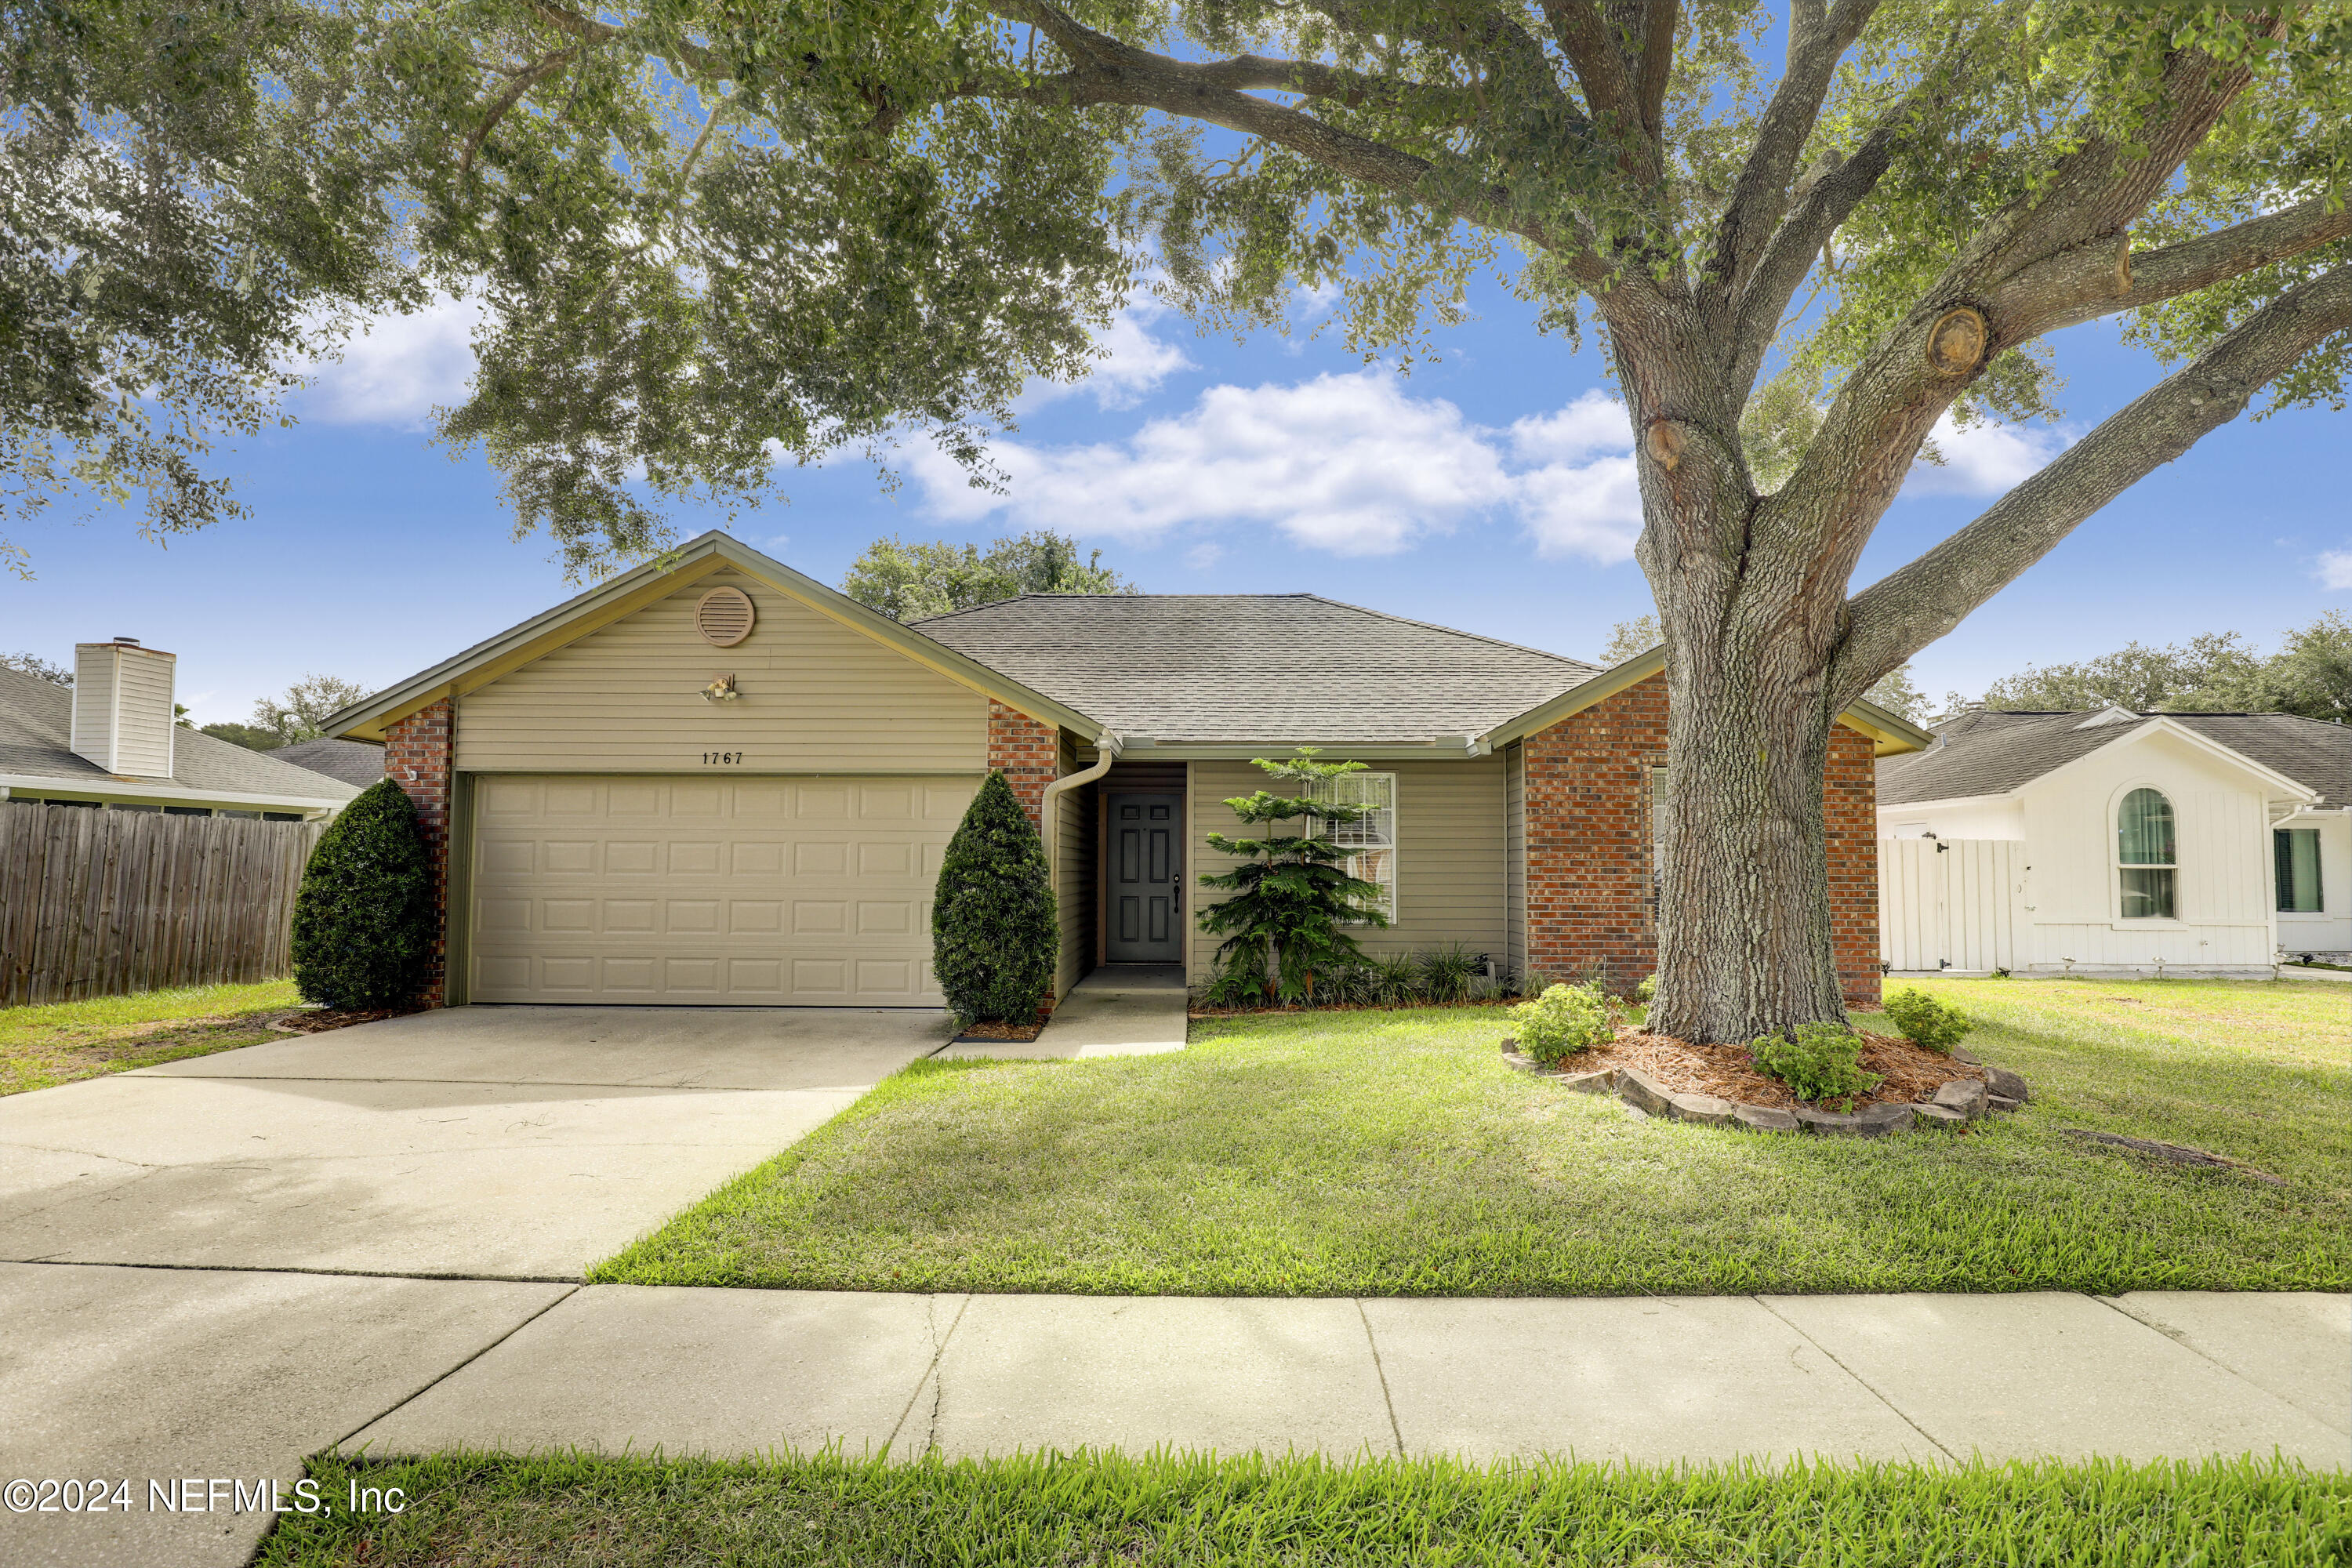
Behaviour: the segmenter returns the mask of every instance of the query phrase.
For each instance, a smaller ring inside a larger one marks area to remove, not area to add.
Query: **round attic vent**
[[[710,645],[722,647],[732,647],[747,638],[756,619],[753,604],[745,593],[732,586],[718,586],[705,594],[696,606],[695,622],[698,632]]]

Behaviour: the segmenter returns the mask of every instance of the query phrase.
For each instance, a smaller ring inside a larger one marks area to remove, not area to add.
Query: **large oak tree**
[[[658,546],[661,495],[757,495],[789,461],[917,429],[985,471],[985,441],[1026,377],[1082,373],[1091,340],[1148,262],[1163,294],[1216,326],[1279,321],[1296,286],[1342,288],[1349,342],[1368,352],[1412,347],[1461,311],[1466,280],[1492,268],[1569,342],[1596,325],[1633,423],[1646,523],[1638,548],[1665,630],[1674,765],[1655,1028],[1716,1041],[1843,1015],[1829,942],[1821,780],[1834,716],[2132,484],[2266,394],[2274,405],[2339,398],[2352,314],[2345,184],[2352,151],[2352,16],[2344,0],[2178,5],[2105,0],[395,0],[357,16],[352,58],[425,274],[482,292],[489,311],[474,395],[443,426],[499,464],[523,525],[545,525],[582,569]],[[1948,540],[1858,593],[1854,564],[1939,416],[2021,418],[2051,411],[2047,335],[2105,316],[2179,366]]]

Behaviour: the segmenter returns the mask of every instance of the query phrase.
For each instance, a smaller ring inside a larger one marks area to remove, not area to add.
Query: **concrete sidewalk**
[[[1158,1054],[1183,1049],[1186,1041],[1188,996],[1181,964],[1105,964],[1092,971],[1064,997],[1037,1039],[1032,1042],[958,1041],[938,1053],[940,1058],[1076,1059]]]
[[[2277,1452],[2329,1469],[2352,1464],[2352,1297],[2139,1293],[2111,1300],[2077,1295],[1339,1300],[934,1296],[589,1286],[578,1291],[454,1374],[352,1436],[347,1447],[403,1455],[457,1445],[746,1455],[786,1445],[962,1456],[1082,1446],[1502,1458],[1566,1453],[1595,1460],[1666,1461],[1817,1456],[1929,1462],[2102,1455],[2137,1460]]]

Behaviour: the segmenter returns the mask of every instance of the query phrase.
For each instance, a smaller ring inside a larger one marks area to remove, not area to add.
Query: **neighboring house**
[[[362,790],[385,777],[384,748],[382,744],[326,737],[271,749],[267,755],[336,779]]]
[[[1937,727],[1933,747],[1878,763],[1878,820],[1886,846],[1882,925],[1889,966],[1897,970],[2004,968],[2019,973],[2268,974],[2277,953],[2345,952],[2352,938],[2352,728],[2271,713],[2142,713],[2112,707],[2100,712],[1969,712]]]
[[[330,815],[359,792],[351,784],[179,725],[174,721],[175,655],[142,647],[133,638],[77,646],[75,683],[69,687],[0,669],[0,796],[7,800],[177,815],[297,820]]]
[[[1346,787],[1381,809],[1353,830],[1359,871],[1386,888],[1395,926],[1362,933],[1376,952],[1459,942],[1518,973],[1637,980],[1653,964],[1654,847],[1651,810],[1664,765],[1664,689],[1656,652],[1611,669],[1307,595],[1034,595],[904,626],[726,537],[711,532],[333,716],[328,728],[348,739],[386,741],[388,771],[415,798],[447,865],[446,976],[435,999],[483,1002],[937,1005],[928,918],[941,854],[986,770],[1002,769],[1045,837],[1062,918],[1057,995],[1098,963],[1175,963],[1202,978],[1213,947],[1192,925],[1200,874],[1221,866],[1205,836],[1236,825],[1223,801],[1263,783],[1249,761],[1306,743],[1370,766]],[[1859,705],[1835,734],[1827,796],[1841,973],[1856,998],[1875,997],[1878,978],[1872,758],[1933,739],[1884,710]]]

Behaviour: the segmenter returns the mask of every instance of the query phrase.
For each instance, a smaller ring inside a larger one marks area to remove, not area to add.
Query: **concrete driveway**
[[[667,1215],[822,1124],[885,1075],[939,1047],[950,1034],[944,1015],[929,1011],[464,1007],[286,1040],[0,1100],[0,1259],[570,1280]]]
[[[242,1563],[270,1521],[267,1509],[239,1508],[236,1483],[293,1485],[304,1457],[371,1424],[564,1299],[588,1266],[818,1126],[885,1075],[940,1047],[952,1032],[942,1013],[924,1011],[482,1007],[449,1010],[277,1042],[0,1100],[0,1480],[106,1477],[129,1483],[127,1511],[0,1513],[0,1563],[79,1564]],[[147,1483],[194,1478],[196,1507],[157,1507]]]

